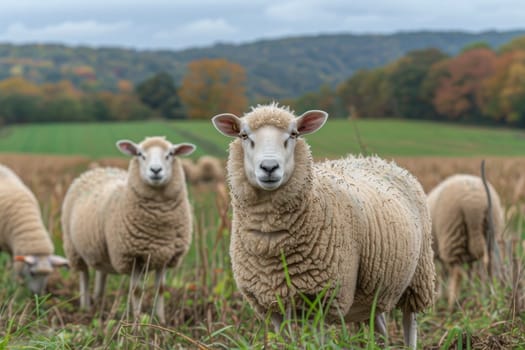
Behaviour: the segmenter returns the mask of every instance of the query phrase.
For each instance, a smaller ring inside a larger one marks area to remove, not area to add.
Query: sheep
[[[186,178],[190,184],[211,183],[224,182],[225,175],[224,172],[224,167],[219,158],[207,155],[203,155],[195,163],[190,159],[184,159],[182,164]]]
[[[202,182],[223,182],[225,177],[224,171],[224,167],[220,159],[208,155],[204,155],[199,158],[196,164],[198,168],[199,176],[199,180]]]
[[[185,180],[186,179],[188,183],[193,184],[197,183],[199,180],[200,175],[198,171],[197,165],[190,159],[188,158],[184,158],[186,159],[182,159],[182,165],[185,176]]]
[[[451,279],[448,288],[448,307],[452,308],[457,299],[462,275],[462,264],[470,264],[482,258],[487,271],[491,274],[491,259],[493,241],[501,239],[504,223],[504,216],[499,197],[493,186],[489,183],[484,184],[484,170],[482,166],[482,178],[474,175],[458,174],[448,177],[429,192],[427,200],[432,222],[433,248],[435,258],[442,262]]]
[[[90,308],[90,301],[88,291],[89,278],[88,267],[96,269],[94,297],[98,301],[103,295],[107,273],[131,274],[131,296],[133,316],[137,318],[140,312],[139,295],[136,289],[143,270],[155,270],[155,280],[156,314],[160,323],[165,323],[164,304],[162,295],[166,268],[178,266],[190,247],[192,230],[192,218],[182,166],[178,156],[190,155],[197,148],[190,143],[172,144],[163,137],[147,137],[139,144],[126,140],[117,141],[117,147],[123,153],[133,157],[129,163],[128,172],[115,168],[98,168],[85,172],[74,181],[66,193],[62,210],[62,224],[64,248],[73,268],[79,271],[80,279],[80,302],[82,308]]]
[[[415,313],[433,305],[435,272],[431,247],[431,226],[424,193],[418,181],[404,169],[376,157],[348,157],[344,159],[314,163],[308,144],[301,136],[315,132],[324,125],[328,115],[325,111],[313,110],[296,117],[289,108],[273,104],[256,106],[242,118],[228,113],[217,115],[211,120],[219,132],[236,139],[230,143],[227,167],[227,177],[232,203],[233,213],[230,252],[233,273],[237,286],[259,316],[269,315],[277,332],[284,319],[277,306],[282,302],[288,314],[293,305],[300,309],[303,302],[301,296],[314,298],[326,290],[334,297],[327,310],[327,321],[338,321],[342,315],[346,321],[362,321],[369,318],[374,298],[377,292],[377,330],[386,336],[383,313],[397,307],[402,309],[405,341],[411,348],[416,349],[417,335]],[[287,276],[284,271],[283,260],[286,264]]]
[[[17,279],[25,282],[30,291],[34,294],[43,295],[46,289],[48,277],[54,267],[67,266],[68,262],[65,258],[53,254],[54,246],[42,220],[39,204],[33,193],[10,168],[0,165],[0,249],[9,253],[13,258],[13,268]]]

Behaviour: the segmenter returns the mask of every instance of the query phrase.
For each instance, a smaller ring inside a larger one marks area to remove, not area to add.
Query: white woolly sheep
[[[89,277],[88,266],[96,269],[96,277],[94,295],[95,300],[99,300],[104,291],[106,277],[108,273],[131,274],[132,305],[134,318],[140,313],[139,296],[136,288],[143,270],[155,270],[155,279],[156,313],[160,322],[165,323],[164,305],[162,293],[166,267],[177,267],[188,250],[191,241],[192,219],[184,176],[179,156],[191,154],[196,147],[190,143],[173,144],[161,137],[150,137],[138,144],[125,140],[117,141],[117,147],[124,153],[133,157],[130,161],[128,171],[112,168],[100,168],[87,171],[74,181],[68,190],[64,200],[62,212],[62,221],[64,248],[72,267],[80,272],[80,288],[81,306],[88,309],[90,302],[88,288]]]
[[[427,201],[432,221],[433,249],[436,258],[442,262],[450,277],[450,281],[448,289],[448,303],[450,309],[457,299],[462,273],[461,265],[470,264],[482,258],[487,271],[491,273],[492,244],[501,238],[504,224],[503,212],[498,194],[490,184],[485,188],[482,178],[472,175],[458,174],[449,177],[436,186],[428,195]],[[491,207],[489,214],[489,192]],[[488,227],[491,221],[493,224],[493,228]]]
[[[199,176],[197,165],[192,161],[194,160],[187,158],[183,158],[185,159],[181,159],[182,163],[183,170],[185,175],[185,179],[186,179],[188,183],[193,184],[197,183],[199,180],[200,174]]]
[[[309,111],[296,118],[289,109],[273,104],[256,107],[242,118],[230,114],[221,114],[213,117],[213,124],[223,135],[238,138],[230,143],[227,171],[232,200],[233,216],[230,251],[234,277],[238,287],[259,315],[263,317],[269,314],[277,330],[283,320],[279,312],[278,299],[290,310],[292,304],[301,309],[302,299],[300,295],[314,298],[327,289],[333,300],[328,307],[328,320],[362,321],[370,318],[374,297],[377,292],[377,330],[385,335],[386,329],[382,313],[397,307],[402,308],[405,340],[412,349],[416,347],[416,324],[415,313],[433,305],[435,273],[431,245],[431,226],[424,193],[418,181],[405,170],[377,158],[349,157],[345,159],[314,163],[308,145],[301,136],[315,132],[325,123],[328,114],[317,110]],[[284,273],[283,258],[286,262],[290,285]]]
[[[225,168],[220,159],[207,155],[203,155],[195,163],[190,159],[184,159],[182,164],[186,178],[190,184],[195,184],[217,182],[224,182],[225,178]]]
[[[24,280],[31,292],[42,295],[45,291],[48,277],[54,267],[67,265],[67,259],[53,254],[54,247],[49,235],[43,223],[39,205],[33,193],[12,170],[0,164],[0,250],[7,251],[14,259],[13,268],[19,278]]]
[[[198,166],[199,180],[202,182],[223,182],[225,178],[225,168],[222,163],[221,160],[215,157],[207,155],[204,155],[199,158],[196,164],[197,168]]]

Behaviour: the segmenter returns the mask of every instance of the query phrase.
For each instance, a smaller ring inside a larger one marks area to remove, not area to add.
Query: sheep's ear
[[[116,144],[118,149],[123,153],[127,155],[133,156],[137,156],[139,152],[139,147],[134,142],[127,140],[119,140]]]
[[[310,110],[298,117],[296,119],[297,130],[300,135],[310,134],[315,132],[321,128],[325,123],[329,115],[325,112],[320,110]]]
[[[56,255],[51,255],[49,258],[49,260],[52,266],[55,267],[59,267],[64,266],[69,267],[69,262],[66,258]]]
[[[197,147],[193,144],[189,143],[180,143],[182,144],[177,144],[172,146],[171,150],[171,154],[175,156],[185,156],[189,155],[195,151]]]
[[[224,135],[231,137],[237,137],[241,129],[241,120],[236,115],[228,113],[224,113],[215,116],[212,118],[212,122],[216,129]]]
[[[16,257],[15,255],[13,259],[14,261],[23,262],[30,265],[34,265],[37,261],[36,257],[32,255],[17,255]]]

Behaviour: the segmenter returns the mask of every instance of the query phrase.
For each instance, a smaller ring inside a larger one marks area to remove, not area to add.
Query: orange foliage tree
[[[442,63],[438,63],[436,67],[441,70],[440,78],[434,94],[433,105],[440,114],[445,115],[452,119],[475,119],[481,117],[481,112],[479,106],[480,95],[483,81],[493,73],[496,59],[496,54],[491,50],[484,48],[479,48],[466,51],[461,54]]]
[[[245,85],[246,77],[245,69],[240,65],[224,59],[203,59],[195,61],[189,63],[187,72],[184,77],[179,92],[180,97],[187,111],[189,118],[196,119],[208,119],[216,114],[226,112],[233,113],[239,115],[246,109],[247,101]]]
[[[498,57],[495,66],[494,74],[484,82],[481,92],[480,103],[483,112],[492,118],[499,122],[504,122],[510,124],[525,125],[525,51],[520,50],[518,51],[509,51]]]

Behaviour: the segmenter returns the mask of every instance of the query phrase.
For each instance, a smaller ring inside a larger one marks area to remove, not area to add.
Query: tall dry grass
[[[372,344],[365,325],[331,326],[322,332],[300,321],[295,328],[297,333],[285,337],[271,333],[267,324],[258,320],[236,288],[231,271],[228,251],[231,225],[226,186],[222,183],[189,187],[195,218],[193,245],[179,270],[169,271],[165,290],[167,325],[158,325],[151,314],[144,314],[138,325],[126,313],[129,277],[111,275],[103,302],[89,312],[78,310],[78,277],[74,271],[56,271],[49,282],[50,295],[42,299],[33,298],[11,281],[9,272],[0,273],[0,348],[1,349],[29,346],[74,349],[96,348],[103,349],[154,349],[159,348],[222,349],[239,348],[243,349],[350,348],[380,348]],[[420,316],[420,343],[422,349],[498,349],[525,348],[525,301],[524,289],[525,247],[522,242],[525,225],[522,209],[525,198],[524,178],[525,160],[520,158],[486,158],[488,179],[500,194],[507,208],[515,208],[508,217],[508,227],[505,236],[504,269],[503,279],[492,284],[482,270],[464,279],[456,309],[450,312],[444,299],[440,299],[432,311]],[[59,252],[61,251],[60,208],[67,187],[76,176],[89,167],[108,166],[127,167],[127,159],[102,159],[95,162],[83,157],[59,157],[0,154],[0,162],[14,169],[35,193],[42,207],[44,220],[52,233]],[[479,174],[481,158],[396,158],[396,162],[416,175],[427,191],[447,176],[458,172]],[[403,344],[399,312],[389,314],[388,326],[391,348],[399,349]],[[153,288],[146,288],[143,297],[143,310],[151,310],[153,302]],[[7,265],[8,259],[4,253],[0,258],[1,266]],[[441,287],[446,289],[447,280],[440,280]],[[145,284],[152,285],[152,275]]]

